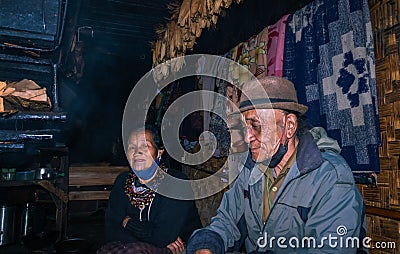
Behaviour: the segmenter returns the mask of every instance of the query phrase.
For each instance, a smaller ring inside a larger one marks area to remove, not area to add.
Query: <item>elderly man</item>
[[[281,77],[265,77],[250,82],[244,85],[240,106],[241,117],[245,125],[245,140],[248,144],[251,156],[240,164],[241,171],[232,188],[225,193],[216,216],[212,218],[210,225],[194,233],[188,243],[187,253],[203,254],[208,253],[216,254],[237,251],[244,239],[246,253],[355,253],[362,250],[369,242],[363,241],[366,231],[365,215],[363,199],[355,185],[352,173],[347,163],[339,154],[340,150],[335,141],[325,136],[322,142],[316,142],[310,131],[305,129],[301,116],[307,111],[307,107],[298,103],[295,89],[293,83]]]

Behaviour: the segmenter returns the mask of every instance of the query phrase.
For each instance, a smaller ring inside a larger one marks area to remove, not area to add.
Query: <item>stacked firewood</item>
[[[156,28],[156,32],[159,38],[156,42],[152,43],[153,59],[153,68],[162,63],[167,63],[155,70],[155,80],[159,80],[163,79],[171,73],[179,71],[182,67],[184,63],[183,58],[179,58],[172,62],[168,61],[169,60],[178,57],[184,56],[187,51],[193,49],[196,39],[201,36],[202,29],[211,27],[216,25],[217,22],[222,10],[230,7],[233,1],[239,3],[243,0],[184,0],[181,4],[177,2],[172,3],[168,5],[168,8],[172,14],[170,21],[167,25]]]
[[[25,111],[50,111],[52,106],[51,102],[46,92],[46,88],[41,87],[31,80],[24,79],[18,82],[6,82],[0,81],[0,113],[3,112],[12,110]]]

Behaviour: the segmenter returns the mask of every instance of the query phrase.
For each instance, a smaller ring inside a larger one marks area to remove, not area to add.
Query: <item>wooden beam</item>
[[[400,220],[400,211],[387,209],[376,207],[370,206],[366,206],[366,211],[367,215],[374,215],[392,219],[395,220]]]
[[[74,201],[81,200],[79,201],[96,200],[107,200],[109,199],[110,191],[74,191],[69,193],[69,201]]]
[[[38,186],[39,185],[50,192],[51,193],[58,197],[62,202],[67,203],[68,201],[68,197],[65,192],[61,189],[55,186],[49,181],[45,180],[42,180],[37,182]]]
[[[69,186],[96,186],[109,185],[113,185],[116,177],[121,173],[130,169],[126,166],[118,166],[96,165],[91,165],[87,166],[69,166]]]

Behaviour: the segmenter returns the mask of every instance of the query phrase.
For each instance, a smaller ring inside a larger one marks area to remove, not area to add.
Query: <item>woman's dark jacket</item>
[[[105,238],[106,242],[119,241],[124,243],[141,242],[146,242],[159,247],[165,247],[176,240],[179,236],[186,242],[194,230],[202,227],[196,206],[194,201],[180,200],[169,198],[161,195],[157,193],[150,207],[150,212],[148,205],[142,212],[142,221],[139,220],[140,210],[132,205],[128,197],[125,192],[126,179],[129,172],[122,172],[116,179],[110,195],[108,207],[105,216]],[[167,173],[177,178],[184,179],[188,178],[182,173],[175,170],[169,169]],[[122,226],[122,221],[127,216],[131,217],[125,229]]]

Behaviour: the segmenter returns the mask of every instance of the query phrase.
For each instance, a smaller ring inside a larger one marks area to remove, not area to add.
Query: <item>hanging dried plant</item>
[[[206,20],[206,27],[209,28],[210,27],[212,23],[210,18],[209,18],[207,19]]]
[[[153,56],[153,65],[155,65],[159,63],[160,61],[159,56],[160,58],[160,41],[158,41],[160,40],[156,41],[154,45]]]
[[[167,47],[167,51],[166,55],[167,59],[172,58],[175,56],[175,41],[174,43],[175,37],[175,33],[177,29],[177,26],[175,21],[168,22],[166,32],[164,38],[164,42],[166,43]]]
[[[159,25],[155,29],[158,39],[152,46],[153,54],[153,66],[159,63],[165,62],[170,59],[179,56],[183,56],[187,50],[193,50],[196,38],[201,37],[202,29],[216,26],[219,16],[225,15],[225,11],[223,9],[231,7],[232,2],[239,3],[243,0],[183,0],[181,4],[179,0],[175,0],[166,6],[171,14],[168,25],[166,26]],[[165,65],[158,71],[159,76],[166,76],[169,71],[175,72],[179,70],[184,63],[183,61],[173,63],[173,66]]]
[[[183,52],[182,33],[182,27],[176,25],[176,29],[174,35],[175,39],[174,37],[175,48],[177,52],[177,54],[178,56],[180,52]]]
[[[198,38],[201,36],[202,28],[200,23],[197,23],[195,32],[195,36]]]
[[[204,1],[204,3],[202,7],[200,20],[199,22],[201,27],[204,28],[206,27],[206,20],[209,15],[210,10],[208,4],[209,0],[205,0],[207,1]]]
[[[153,71],[152,69],[153,77],[153,78],[155,82],[156,83],[161,80],[161,69],[158,64],[157,64],[153,66]]]
[[[229,8],[232,3],[232,0],[223,0],[222,5],[223,8]]]
[[[182,37],[184,42],[186,42],[190,41],[190,32],[189,27],[185,27],[182,31],[183,32]]]
[[[210,13],[212,10],[214,5],[214,1],[216,0],[206,0],[207,13]]]
[[[166,27],[163,25],[157,25],[155,28],[155,32],[158,39],[159,40],[161,40],[163,38],[166,31]]]
[[[196,39],[195,35],[193,34],[194,35],[190,35],[190,39],[189,41],[185,43],[187,48],[187,50],[193,50],[193,49]]]
[[[168,40],[169,46],[169,54],[171,58],[175,57],[176,55],[176,45],[175,38],[176,40],[175,34],[178,29],[178,28],[175,21],[171,21],[173,22],[170,22],[169,37],[169,42]]]
[[[192,22],[192,24],[190,28],[189,27],[190,33],[191,35],[195,35],[196,33],[196,28],[198,25],[198,23],[196,22]]]
[[[164,78],[164,79],[169,75],[170,71],[170,61],[168,61],[164,62],[161,66],[161,73],[163,74]]]
[[[181,5],[180,1],[176,0],[178,1],[174,1],[168,4],[167,7],[168,10],[171,14],[170,20],[176,20],[178,18]]]
[[[200,13],[201,9],[203,1],[204,0],[192,0],[191,2],[190,13],[190,17],[193,21],[194,20],[197,18],[195,17],[200,15]]]
[[[152,63],[154,64],[156,61],[156,55],[155,48],[156,42],[152,42],[154,41],[150,42],[150,46],[152,53]]]
[[[213,15],[211,19],[211,23],[215,26],[216,26],[218,19],[219,16],[217,15]]]
[[[181,71],[182,67],[185,63],[184,58],[183,59],[184,54],[182,52],[181,54],[177,56],[178,57],[174,59],[171,63],[171,72],[173,73],[177,73],[180,69]]]
[[[190,17],[191,4],[192,0],[183,0],[182,4],[179,11],[179,14],[177,22],[180,26],[185,26],[187,22]]]
[[[213,14],[219,14],[222,4],[223,0],[215,0],[213,10]]]
[[[164,61],[164,60],[166,53],[166,45],[164,41],[161,41],[160,54],[160,61]]]

